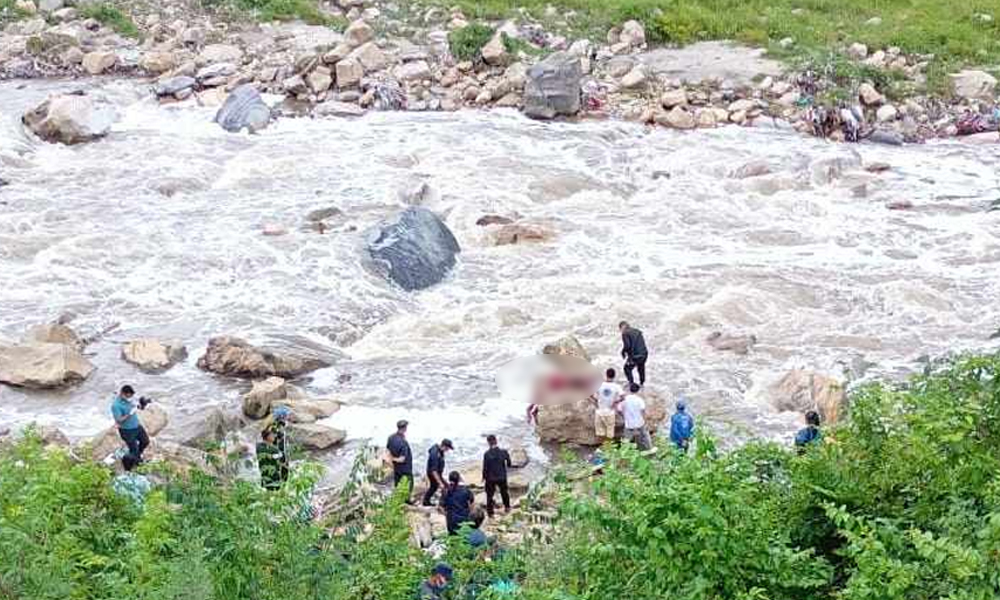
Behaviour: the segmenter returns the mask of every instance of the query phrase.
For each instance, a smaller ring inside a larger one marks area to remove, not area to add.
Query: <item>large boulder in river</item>
[[[524,113],[531,118],[542,119],[551,119],[557,116],[572,116],[579,112],[581,105],[581,87],[582,71],[579,58],[565,52],[555,52],[527,70],[527,80],[524,91]]]
[[[94,101],[91,97],[80,94],[68,94],[50,97],[33,109],[23,115],[22,122],[33,132],[45,141],[67,144],[76,144],[94,140],[106,135],[117,117],[116,113],[110,106]]]
[[[445,224],[430,210],[420,207],[412,207],[405,210],[393,221],[385,225],[369,239],[368,249],[372,258],[385,267],[388,277],[405,290],[417,290],[426,288],[441,281],[455,264],[455,256],[460,250],[457,240]]]
[[[89,376],[95,368],[75,347],[59,343],[26,342],[12,345],[0,345],[0,382],[13,386],[37,389],[58,388],[81,382]]]
[[[197,366],[203,370],[223,375],[238,377],[260,379],[274,376],[291,379],[303,374],[332,364],[329,356],[324,356],[317,352],[281,351],[257,347],[239,338],[229,336],[211,337],[206,353],[197,361]]]
[[[61,344],[78,350],[83,348],[84,344],[76,332],[66,325],[59,323],[48,324],[35,326],[29,329],[24,337],[24,342],[29,343],[44,343]]]
[[[178,343],[166,343],[151,339],[141,339],[123,343],[121,354],[123,360],[136,366],[141,370],[149,372],[157,372],[165,370],[186,359],[188,355],[187,350],[184,346]]]
[[[341,443],[346,437],[345,431],[317,423],[290,423],[286,430],[289,442],[309,450],[323,450]]]
[[[240,429],[246,423],[237,412],[225,410],[217,406],[202,406],[192,412],[175,414],[171,418],[169,426],[163,433],[163,437],[184,445],[200,448],[206,448],[222,441],[228,432]]]
[[[569,335],[547,344],[542,348],[542,353],[548,355],[573,356],[588,362],[591,360],[589,354],[576,337],[572,335]]]
[[[844,385],[834,378],[802,369],[794,369],[773,385],[769,391],[772,404],[778,411],[794,411],[803,413],[809,410],[818,410],[824,424],[835,424],[842,416],[846,408],[846,396]]]
[[[229,94],[213,120],[227,131],[232,132],[239,132],[245,129],[252,133],[262,130],[271,122],[271,109],[263,100],[259,92],[250,84],[245,84],[236,88]]]

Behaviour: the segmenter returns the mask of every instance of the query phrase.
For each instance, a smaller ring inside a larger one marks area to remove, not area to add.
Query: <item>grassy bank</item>
[[[929,74],[933,86],[941,83],[943,73],[966,65],[981,65],[993,70],[1000,70],[1000,6],[991,0],[972,0],[954,3],[937,0],[454,0],[445,4],[461,6],[467,15],[481,19],[499,19],[515,16],[520,8],[526,8],[532,16],[558,28],[563,23],[572,34],[603,39],[608,29],[628,19],[636,19],[644,23],[649,41],[662,44],[686,44],[694,41],[728,39],[768,48],[777,56],[790,60],[813,60],[837,51],[854,42],[861,42],[874,49],[896,46],[909,54],[934,54]],[[555,5],[562,14],[572,10],[571,17],[547,16],[546,8]],[[795,42],[786,49],[779,44],[787,37]]]
[[[874,385],[852,395],[849,422],[824,432],[824,442],[801,455],[775,444],[751,443],[729,454],[717,452],[710,438],[700,438],[692,455],[679,455],[665,448],[653,456],[641,456],[630,447],[609,451],[605,475],[587,484],[563,483],[556,496],[560,516],[550,542],[513,548],[487,562],[463,544],[451,544],[445,556],[458,575],[446,599],[603,600],[609,598],[703,600],[990,600],[1000,596],[1000,356],[966,358],[900,388]],[[228,486],[204,475],[172,476],[139,508],[109,490],[110,472],[98,465],[72,462],[62,451],[44,451],[37,439],[0,450],[0,599],[349,600],[408,600],[435,560],[407,544],[409,533],[400,497],[370,505],[363,521],[306,522],[299,517],[299,493],[309,487],[315,473],[299,473],[285,491],[269,494],[246,482]],[[496,581],[515,582],[517,589],[489,586]]]

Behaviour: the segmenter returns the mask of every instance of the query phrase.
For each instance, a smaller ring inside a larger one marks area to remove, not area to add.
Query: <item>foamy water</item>
[[[484,433],[496,432],[531,443],[521,406],[497,398],[493,377],[500,364],[567,333],[575,333],[601,363],[618,365],[617,322],[624,318],[643,329],[650,347],[650,388],[665,398],[685,393],[697,415],[719,427],[782,438],[796,427],[798,417],[771,409],[762,391],[790,368],[800,366],[839,375],[849,366],[870,363],[867,376],[900,376],[919,367],[920,356],[991,347],[988,336],[1000,326],[1000,212],[987,212],[999,195],[1000,147],[967,147],[953,142],[902,148],[834,145],[779,131],[732,128],[683,133],[619,123],[542,124],[512,113],[372,114],[357,120],[284,119],[257,136],[227,134],[210,122],[214,111],[187,105],[161,107],[127,83],[104,86],[123,116],[107,140],[70,148],[37,142],[21,134],[18,116],[57,84],[0,84],[0,175],[10,181],[0,194],[0,337],[15,339],[29,326],[72,311],[75,327],[86,335],[120,322],[120,328],[90,348],[98,371],[84,384],[66,391],[30,393],[0,387],[0,423],[53,422],[72,435],[90,434],[108,425],[107,400],[117,386],[127,381],[179,413],[207,403],[234,403],[248,384],[203,374],[193,366],[210,336],[235,333],[256,342],[289,336],[341,349],[346,358],[302,383],[313,394],[342,398],[350,405],[329,420],[355,438],[385,439],[397,418],[408,418],[417,447],[448,435],[464,457],[477,453]],[[407,191],[424,181],[434,190],[425,205],[443,216],[464,249],[452,277],[432,289],[410,295],[387,284],[364,266],[364,231],[403,208]],[[120,342],[142,336],[183,340],[191,359],[163,375],[143,375],[119,359]],[[549,243],[494,247],[475,221],[485,214],[515,214],[557,233]],[[811,162],[857,152],[866,164],[884,161],[893,168],[884,174],[851,173],[827,183],[809,177]],[[715,330],[757,336],[760,342],[747,357],[712,350],[703,340]],[[306,226],[306,213],[331,206],[344,212],[323,235]],[[774,173],[744,180],[728,176],[749,161],[766,161]],[[889,211],[886,201],[911,200],[912,210]],[[287,229],[283,237],[262,236],[265,224]]]

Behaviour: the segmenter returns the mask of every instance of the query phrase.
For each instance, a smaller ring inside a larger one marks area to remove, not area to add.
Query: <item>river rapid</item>
[[[87,349],[98,370],[84,384],[59,392],[29,392],[0,386],[0,425],[17,426],[33,421],[56,425],[72,436],[90,435],[109,425],[107,406],[114,389],[127,382],[178,414],[209,404],[235,405],[249,384],[201,373],[194,365],[212,335],[235,334],[256,342],[303,340],[340,350],[344,358],[300,383],[311,395],[337,398],[349,403],[328,422],[349,432],[349,449],[368,437],[382,443],[398,418],[409,418],[416,452],[445,435],[454,439],[460,458],[479,454],[484,433],[497,432],[540,453],[523,421],[524,406],[499,398],[492,378],[501,364],[566,334],[575,334],[600,364],[619,366],[617,323],[623,318],[644,330],[650,349],[650,389],[664,399],[686,394],[696,416],[716,430],[788,440],[801,416],[773,410],[764,390],[794,366],[851,378],[900,377],[920,369],[921,357],[996,347],[990,336],[1000,325],[1000,211],[988,211],[1000,197],[1000,146],[966,146],[954,141],[903,147],[835,145],[782,130],[734,127],[684,133],[619,122],[539,123],[513,112],[373,113],[359,119],[281,119],[258,135],[230,135],[211,122],[214,110],[190,104],[159,106],[141,85],[111,81],[88,84],[116,103],[122,116],[106,140],[73,147],[41,143],[22,132],[19,115],[53,91],[73,89],[73,83],[9,82],[0,84],[0,211],[0,339],[17,340],[27,327],[72,313],[72,326],[87,336],[118,322],[118,328]],[[406,205],[421,182],[430,189],[417,200],[443,217],[464,249],[450,278],[430,289],[410,294],[393,287],[365,264],[365,232]],[[120,342],[140,337],[181,340],[189,347],[190,359],[163,374],[146,375],[120,360]],[[486,214],[516,215],[555,231],[550,242],[496,246],[476,220]],[[714,350],[704,340],[712,332],[756,335],[759,343],[745,356]],[[854,154],[867,166],[880,161],[892,167],[884,173],[851,172],[830,177],[825,160]],[[305,215],[331,206],[343,211],[323,234],[308,225]],[[907,210],[890,210],[887,203],[911,201]],[[284,228],[286,235],[263,236],[264,228]]]

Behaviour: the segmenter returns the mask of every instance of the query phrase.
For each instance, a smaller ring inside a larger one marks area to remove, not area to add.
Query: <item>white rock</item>
[[[417,81],[429,78],[431,75],[429,64],[423,60],[418,60],[402,64],[395,69],[396,78],[404,81]]]
[[[638,48],[644,46],[646,42],[646,37],[644,28],[642,24],[635,20],[630,20],[623,23],[619,37],[619,42],[624,44],[628,47],[633,48]]]
[[[368,42],[350,53],[349,57],[359,62],[367,73],[384,69],[388,66],[389,60],[385,53],[376,46],[374,42]]]
[[[665,114],[659,114],[655,119],[657,123],[677,129],[692,129],[696,127],[697,123],[695,117],[681,106],[676,106]]]
[[[646,79],[645,69],[640,65],[636,65],[622,78],[621,83],[622,87],[629,89],[633,89],[645,85]]]
[[[335,67],[336,80],[336,84],[339,89],[353,88],[359,85],[364,74],[364,70],[359,61],[351,58],[347,58],[337,63]]]
[[[121,355],[124,360],[146,371],[160,371],[171,367],[187,358],[188,354],[186,348],[180,343],[166,343],[152,339],[141,339],[123,343]]]
[[[593,46],[589,39],[581,39],[574,42],[569,46],[568,52],[573,55],[582,58],[589,58],[592,53]]]
[[[659,100],[664,108],[671,109],[676,106],[685,105],[688,103],[688,96],[686,90],[682,88],[665,91]]]
[[[718,120],[715,111],[708,109],[699,109],[696,114],[697,127],[702,128],[713,128],[717,126]]]
[[[481,50],[482,57],[485,62],[490,65],[500,65],[507,59],[507,53],[506,48],[503,42],[503,38],[501,32],[497,32]]]
[[[848,57],[857,60],[865,59],[868,55],[868,48],[865,44],[859,43],[853,43],[848,47],[847,52]]]
[[[197,58],[198,65],[208,65],[216,63],[234,63],[238,65],[242,63],[243,55],[243,51],[236,46],[224,44],[211,44],[204,47],[202,51]]]
[[[114,67],[118,60],[117,54],[109,51],[94,51],[84,55],[82,63],[84,69],[91,75],[98,75],[103,73]]]
[[[876,117],[878,121],[883,123],[896,120],[898,116],[898,111],[892,104],[885,104],[878,109],[876,113]]]
[[[357,20],[350,24],[344,32],[344,41],[353,48],[359,47],[371,41],[374,37],[374,31],[364,20]]]
[[[115,111],[109,106],[95,102],[88,96],[71,94],[51,97],[24,115],[23,121],[35,134],[48,141],[74,144],[94,140],[107,134],[117,117]]]
[[[731,103],[727,108],[730,113],[737,112],[741,112],[745,113],[758,107],[756,101],[748,99],[740,99]]]
[[[955,94],[961,98],[973,100],[990,100],[997,85],[997,79],[991,75],[981,70],[964,70],[958,73],[950,75]]]
[[[319,94],[329,89],[333,82],[330,69],[323,66],[317,66],[306,78],[307,85],[314,94]]]
[[[145,53],[140,61],[140,66],[144,69],[154,74],[160,74],[171,70],[176,67],[176,55],[172,52],[153,51]]]
[[[878,92],[872,84],[866,82],[859,85],[859,97],[864,104],[868,106],[874,106],[882,103],[883,99],[882,95]]]
[[[313,115],[319,117],[355,117],[362,116],[365,111],[356,104],[329,100],[319,104],[313,109]]]

